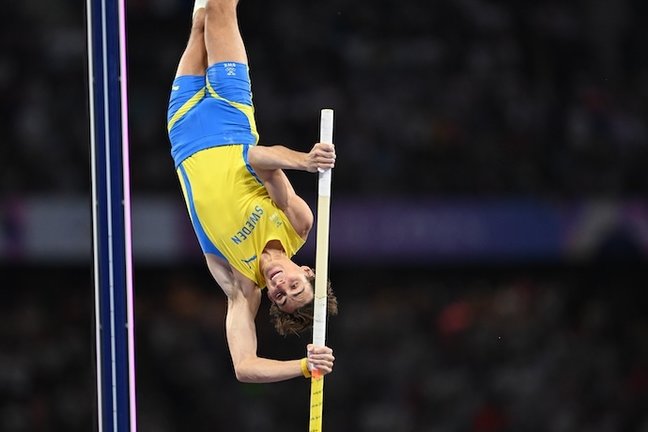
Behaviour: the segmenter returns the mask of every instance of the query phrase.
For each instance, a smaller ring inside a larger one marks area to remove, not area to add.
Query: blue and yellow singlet
[[[275,205],[247,160],[248,149],[258,142],[248,69],[244,64],[227,62],[214,64],[207,71],[207,76],[181,76],[176,78],[173,84],[168,113],[168,131],[171,143],[171,151],[193,226],[203,251],[223,257],[235,268],[262,288],[266,284],[259,268],[259,257],[268,242],[272,240],[280,241],[288,256],[292,257],[304,243],[282,210]]]

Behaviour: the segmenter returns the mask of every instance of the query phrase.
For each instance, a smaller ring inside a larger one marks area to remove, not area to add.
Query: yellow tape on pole
[[[311,396],[310,415],[309,432],[322,432],[323,402],[324,376],[314,377],[311,378]]]
[[[317,346],[324,346],[326,333],[327,291],[329,242],[331,180],[331,170],[319,172],[318,189],[316,253],[316,268],[314,302],[313,344]],[[311,396],[309,432],[322,432],[324,378],[317,370],[313,370],[311,381]],[[333,144],[333,110],[324,108],[321,112],[320,135],[320,142]]]

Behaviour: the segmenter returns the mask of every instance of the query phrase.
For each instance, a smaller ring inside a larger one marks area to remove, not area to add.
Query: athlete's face
[[[266,280],[267,288],[267,294],[270,300],[274,302],[281,311],[291,313],[313,300],[313,290],[307,278],[313,274],[311,269],[306,266],[299,266],[289,260],[283,260],[279,262],[272,263],[266,270],[264,275]]]

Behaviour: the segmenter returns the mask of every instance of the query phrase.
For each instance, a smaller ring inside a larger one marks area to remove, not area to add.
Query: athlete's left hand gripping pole
[[[318,346],[324,346],[326,337],[327,291],[329,243],[330,213],[331,181],[332,169],[319,171],[318,189],[316,253],[316,269],[314,300],[313,345]],[[311,381],[310,432],[322,432],[324,376],[318,371],[313,369]],[[333,127],[334,113],[332,109],[323,109],[321,113],[320,130],[320,142],[333,144]]]

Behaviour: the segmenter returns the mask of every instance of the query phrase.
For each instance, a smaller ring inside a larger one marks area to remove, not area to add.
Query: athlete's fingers
[[[309,360],[308,364],[309,370],[317,369],[318,371],[326,373],[330,373],[333,369],[333,363],[331,362],[321,362],[323,361],[315,362],[310,362]]]
[[[325,170],[333,168],[335,164],[335,157],[336,157],[333,144],[316,143],[313,147],[308,156],[308,162],[306,170],[310,172],[316,172],[319,170]]]
[[[332,367],[322,365],[314,368],[315,369],[319,371],[322,375],[325,375],[332,372]],[[309,369],[312,371],[314,369]]]
[[[316,159],[317,167],[321,169],[329,169],[334,167],[335,165],[335,155],[327,154],[320,154]]]
[[[319,150],[329,153],[335,153],[335,147],[333,144],[327,143],[316,143],[314,147]]]
[[[333,355],[333,351],[330,347],[324,346],[316,346],[312,344],[308,344],[307,349],[308,365],[310,370],[317,369],[320,373],[325,374],[332,372],[335,358]]]
[[[336,157],[335,154],[327,153],[315,153],[316,159],[323,161],[331,162],[335,161]]]
[[[318,369],[325,368],[332,369],[335,362],[331,361],[318,360],[316,361],[312,361],[308,362],[315,368]]]
[[[333,354],[333,350],[329,347],[325,346],[316,346],[312,344],[308,344],[307,347],[307,352],[309,355],[314,354]]]
[[[335,358],[332,354],[313,354],[308,356],[308,360],[314,362],[321,362],[328,363],[332,364],[334,362]]]
[[[333,161],[321,161],[317,163],[317,168],[325,170],[328,169],[334,168],[335,164],[335,162]]]
[[[334,145],[326,143],[318,143],[313,147],[313,151],[315,155],[326,158],[330,158],[335,159],[336,155],[335,153],[335,149]]]

